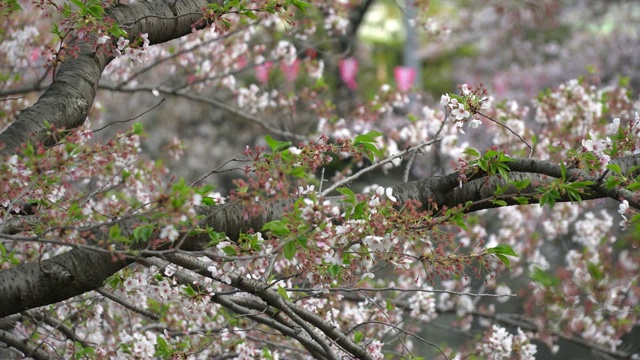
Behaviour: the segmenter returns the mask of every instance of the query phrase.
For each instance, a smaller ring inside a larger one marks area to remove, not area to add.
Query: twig
[[[308,323],[304,320],[295,312],[293,308],[295,305],[285,302],[282,298],[278,298],[280,304],[275,304],[274,302],[270,302],[266,296],[261,298],[268,304],[280,310],[286,314],[289,318],[297,324],[318,344],[324,349],[325,355],[328,359],[333,359],[337,360],[338,358],[333,352],[331,348],[317,332],[312,329]]]
[[[322,192],[323,183],[324,183],[325,168],[323,165],[321,172],[321,177],[320,179],[319,188],[318,192]]]
[[[503,127],[509,131],[523,142],[529,149],[530,150],[528,158],[531,159],[531,158],[533,154],[533,147],[523,138],[512,130],[511,128],[500,122],[499,122],[493,118],[480,112],[476,113],[499,125]]]
[[[123,92],[136,92],[151,91],[155,90],[168,95],[172,95],[199,102],[211,105],[226,111],[243,119],[258,125],[273,134],[302,141],[308,140],[306,136],[304,136],[286,131],[280,130],[272,126],[262,119],[254,115],[250,114],[212,98],[198,95],[191,94],[166,87],[159,87],[143,86],[132,88],[120,88],[110,85],[100,84],[98,88],[109,90]]]
[[[87,195],[86,199],[80,203],[79,202],[79,207],[82,207],[88,202],[96,195],[104,190],[108,188],[108,186],[116,177],[120,176],[122,171],[128,167],[135,164],[134,162],[130,162],[129,164],[124,165],[119,169],[117,170],[113,176],[100,187],[94,191]]]
[[[599,185],[603,184],[602,183],[602,182],[606,176],[609,172],[611,170],[607,169],[603,172],[603,173],[598,179],[596,184]]]
[[[407,163],[404,170],[403,175],[403,183],[407,183],[408,181],[410,170],[417,154],[418,152],[417,150],[412,152]]]
[[[120,24],[121,27],[126,28],[131,28],[137,23],[145,19],[150,18],[164,20],[168,20],[175,21],[180,18],[183,17],[194,16],[198,16],[202,17],[203,13],[198,13],[192,12],[190,13],[186,13],[178,15],[174,15],[169,17],[167,16],[156,15],[152,14],[143,16],[135,20],[126,23]]]
[[[217,293],[211,296],[211,301],[239,314],[247,317],[259,323],[269,327],[283,334],[297,340],[310,354],[314,355],[318,358],[327,358],[321,346],[313,341],[309,338],[302,336],[302,333],[290,325],[281,322],[261,310],[261,313],[257,313],[246,307],[238,304],[232,297]],[[178,270],[174,275],[179,282],[183,284],[191,284],[200,279],[192,272],[205,271],[197,265],[189,271]],[[169,262],[156,258],[146,258],[139,261],[146,266],[155,265],[160,268],[166,266]],[[189,262],[181,264],[182,267],[194,265],[194,263]]]
[[[122,88],[128,84],[139,76],[160,65],[183,54],[192,52],[199,48],[209,45],[209,44],[223,40],[239,32],[246,30],[254,24],[249,24],[224,34],[218,37],[210,39],[206,41],[193,46],[187,49],[183,49],[174,53],[169,56],[161,58],[156,60],[151,64],[141,69],[119,84],[118,87]]]
[[[228,160],[216,168],[212,170],[208,173],[202,176],[195,181],[189,186],[192,187],[199,183],[208,177],[215,173],[219,172],[221,168],[234,161],[245,161],[243,160],[239,160],[237,156],[232,159]]]
[[[444,111],[445,115],[443,120],[439,128],[434,136],[435,139],[437,139],[442,131],[447,120],[449,116],[449,108],[446,106],[444,106]]]
[[[335,183],[327,189],[322,192],[321,195],[325,196],[338,187],[339,187],[358,178],[364,174],[373,171],[379,167],[384,165],[411,152],[432,144],[440,140],[436,138],[435,139],[422,143],[413,147],[408,148],[387,158],[374,163],[371,165],[346,178]]]
[[[36,179],[31,180],[31,181],[18,195],[13,197],[9,204],[5,207],[6,211],[2,220],[3,223],[6,223],[10,218],[11,214],[13,211],[11,210],[18,201],[22,199],[24,195],[25,195],[35,187],[39,182],[42,178],[42,175],[38,175]]]
[[[356,325],[345,334],[348,334],[359,327],[364,325],[371,324],[377,324],[386,326],[394,328],[397,331],[402,332],[410,336],[414,337],[420,341],[425,343],[433,347],[439,351],[446,359],[448,359],[446,355],[440,347],[433,343],[423,338],[418,335],[391,324],[379,321],[369,320],[371,321],[366,321]]]
[[[71,314],[62,321],[49,316],[45,313],[39,313],[34,310],[24,311],[21,316],[31,318],[32,321],[41,321],[50,326],[54,330],[58,331],[63,334],[66,338],[75,342],[78,342],[84,347],[88,346],[89,344],[83,340],[78,337],[73,328],[70,327],[64,324],[64,321],[71,321]],[[50,337],[51,335],[46,336]]]
[[[554,331],[551,335],[556,336],[565,340],[582,346],[586,348],[603,352],[605,354],[622,358],[629,358],[631,354],[618,350],[608,348],[595,343],[592,341],[587,341],[578,337]],[[537,333],[542,329],[538,329],[533,321],[520,321],[509,316],[497,314],[491,314],[478,311],[474,311],[469,314],[476,316],[482,317],[496,321],[500,323],[520,328]]]
[[[97,292],[109,299],[123,306],[128,309],[147,317],[151,319],[156,321],[160,320],[160,316],[155,313],[138,307],[132,304],[126,300],[119,297],[109,291],[104,287],[96,289]]]
[[[159,106],[166,100],[164,98],[160,100],[160,102],[151,108],[132,118],[125,120],[120,120],[109,123],[98,129],[93,131],[95,133],[117,123],[126,123],[137,119],[157,108]]]
[[[409,178],[410,170],[417,154],[419,151],[419,149],[416,149],[416,150],[412,152],[407,164],[403,173],[403,183],[407,183]],[[445,105],[445,115],[443,120],[439,128],[435,134],[433,138],[437,140],[439,136],[443,129],[445,124],[448,117],[448,109]]]
[[[301,319],[313,326],[321,332],[325,334],[327,338],[331,339],[346,352],[353,356],[363,360],[372,359],[371,355],[360,346],[356,344],[333,324],[325,320],[320,316],[310,312],[292,303],[287,302],[274,290],[270,289],[262,290],[263,284],[251,279],[237,277],[232,279],[231,283],[234,287],[253,294],[261,298],[268,304],[280,310],[291,317],[291,311]]]
[[[434,289],[410,288],[387,287],[381,288],[374,288],[354,287],[350,288],[338,287],[332,287],[325,289],[331,292],[386,292],[390,291],[407,292],[443,293],[460,296],[481,297],[517,297],[517,294],[503,294],[505,295],[498,294],[482,293],[460,292],[448,290]],[[285,290],[292,292],[312,292],[316,290],[308,288],[286,288]]]
[[[43,360],[50,359],[52,354],[50,354],[44,350],[35,346],[29,342],[25,342],[25,339],[16,336],[6,331],[0,330],[0,342],[5,344],[18,350],[24,354],[22,356],[34,357],[32,358],[37,359],[41,359]]]
[[[400,335],[400,331],[399,327],[396,326],[391,324],[391,320],[387,312],[378,304],[372,299],[368,296],[366,294],[362,293],[362,297],[363,295],[371,305],[372,303],[383,315],[387,320],[390,326],[396,333],[401,344],[404,349],[410,356],[410,358],[415,358],[415,356],[407,346],[404,340]]]
[[[24,98],[24,96],[20,96],[22,97],[12,98],[0,98],[0,101],[16,101]]]

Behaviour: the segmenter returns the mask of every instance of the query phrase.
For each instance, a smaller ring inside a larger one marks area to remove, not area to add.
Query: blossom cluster
[[[124,37],[120,37],[117,43],[117,47],[112,52],[113,56],[118,57],[123,56],[132,61],[137,61],[138,63],[142,63],[148,60],[148,55],[149,43],[148,34],[144,33],[132,44],[129,39],[125,39]],[[106,43],[110,38],[105,35],[99,38],[98,43]]]
[[[537,346],[531,343],[523,331],[519,327],[516,335],[512,335],[504,328],[497,325],[493,325],[484,343],[478,346],[478,350],[489,359],[495,360],[510,359],[515,355],[522,360],[533,360],[537,351]]]
[[[452,97],[448,94],[444,94],[441,96],[440,105],[449,108],[451,112],[450,116],[455,123],[455,127],[461,134],[465,133],[461,126],[468,122],[470,128],[476,129],[483,123],[474,117],[480,110],[488,107],[488,98],[486,95],[486,90],[481,86],[474,89],[469,87],[467,84],[463,84],[459,87],[463,95],[460,97]]]
[[[628,200],[624,199],[620,204],[619,206],[618,213],[622,216],[623,220],[618,224],[621,226],[622,230],[626,230],[629,226],[630,224],[628,218],[627,220],[627,216],[630,210]]]
[[[428,291],[432,290],[433,287],[427,286],[424,291],[417,292],[412,296],[408,299],[410,311],[410,316],[421,321],[428,322],[436,318],[437,314],[436,300],[434,294]]]
[[[34,40],[41,34],[36,26],[26,26],[20,29],[12,29],[6,34],[7,38],[0,42],[0,53],[2,53],[5,59],[3,59],[5,66],[10,66],[11,68],[20,69],[26,68],[31,64],[35,62],[39,56],[38,52],[34,46]]]
[[[410,146],[417,146],[438,135],[438,163],[408,169],[424,176],[447,170],[447,159],[455,160],[468,144],[460,135],[464,124],[476,129],[487,112],[525,138],[537,135],[536,155],[545,156],[552,134],[524,127],[529,109],[511,101],[496,105],[481,87],[460,86],[460,95],[443,95],[441,103],[454,125],[439,129],[446,114],[419,103],[422,99],[383,85],[370,102],[359,103],[341,114],[326,96],[331,88],[322,82],[324,62],[316,59],[313,48],[303,54],[286,37],[291,34],[307,46],[313,40],[315,24],[301,31],[296,27],[272,36],[263,29],[280,27],[277,16],[265,15],[264,19],[247,25],[231,14],[213,28],[187,36],[166,48],[150,48],[146,33],[133,41],[120,37],[112,54],[126,60],[113,63],[105,77],[134,91],[149,73],[132,79],[131,61],[142,62],[156,50],[163,60],[150,66],[154,96],[166,91],[155,85],[176,79],[198,99],[216,98],[206,90],[213,88],[234,99],[240,117],[278,131],[261,117],[283,112],[294,126],[310,119],[318,123],[319,142],[306,137],[297,144],[276,141],[270,154],[260,144],[243,154],[250,163],[228,199],[244,206],[242,216],[247,224],[275,199],[299,199],[273,229],[250,229],[233,239],[202,226],[195,207],[225,203],[223,196],[165,179],[166,170],[139,158],[141,137],[136,134],[118,134],[104,147],[88,143],[92,132],[72,133],[56,148],[48,150],[38,144],[26,157],[10,156],[2,165],[2,221],[14,219],[26,200],[37,199],[46,235],[31,242],[5,245],[22,261],[45,259],[69,248],[57,243],[52,251],[32,245],[41,241],[56,241],[108,251],[115,258],[137,253],[130,242],[150,240],[144,252],[181,253],[181,235],[211,240],[196,260],[204,266],[196,282],[182,283],[177,275],[196,272],[173,264],[163,267],[132,265],[109,278],[110,289],[141,311],[157,312],[162,319],[155,323],[113,302],[96,302],[94,293],[55,307],[55,314],[61,321],[73,316],[78,337],[94,343],[97,356],[151,358],[167,341],[177,357],[182,349],[197,349],[203,358],[233,349],[239,358],[279,358],[279,351],[268,348],[279,341],[285,357],[298,350],[251,320],[252,315],[268,316],[268,305],[249,316],[229,315],[214,299],[221,294],[245,304],[261,302],[255,293],[248,294],[230,286],[237,278],[266,281],[265,289],[277,289],[279,296],[364,341],[360,342],[373,358],[382,359],[384,351],[411,351],[411,342],[382,344],[390,325],[432,321],[440,311],[456,313],[456,327],[469,332],[477,310],[485,306],[472,295],[476,286],[466,273],[478,274],[480,287],[501,295],[495,302],[508,301],[518,290],[509,278],[530,276],[533,290],[525,295],[532,300],[522,312],[535,323],[551,324],[549,337],[566,332],[617,350],[621,337],[637,321],[632,310],[638,295],[633,286],[640,262],[630,249],[611,250],[613,217],[602,211],[585,211],[584,205],[557,204],[555,208],[525,207],[492,210],[492,216],[460,214],[456,208],[436,209],[430,197],[422,205],[407,199],[400,205],[392,188],[370,186],[357,195],[344,190],[339,201],[326,199],[314,190],[325,182],[340,180],[381,157],[393,156]],[[588,129],[574,136],[582,154],[594,153],[599,171],[612,160],[615,144],[626,153],[637,152],[638,116],[625,127],[627,99],[612,90],[598,90],[581,82],[569,82],[538,99],[537,119],[547,128]],[[538,349],[519,328],[516,335],[495,324],[474,351],[488,358],[532,358]],[[341,0],[326,8],[323,25],[330,33],[347,34],[349,2]],[[500,266],[482,257],[480,250],[506,244],[522,256],[511,261],[511,272],[498,279]],[[582,249],[569,251],[564,259],[567,270],[550,271],[556,258],[548,254],[549,242],[539,238],[569,238]],[[115,225],[128,217],[154,220],[135,227],[133,237]],[[109,225],[109,236],[87,245],[88,229]],[[512,146],[513,136],[506,133],[485,140],[501,150]],[[354,161],[326,180],[323,172],[337,159]],[[278,78],[268,74],[278,61],[285,78],[284,91],[272,89]],[[302,63],[314,84],[300,88],[294,80]],[[625,199],[618,209],[624,227],[631,226],[629,203]],[[432,36],[447,30],[431,18],[425,25]],[[622,109],[607,127],[600,119],[618,106]],[[176,138],[170,144],[170,155],[182,155],[185,150]],[[398,156],[382,168],[388,171],[403,164]],[[354,139],[367,137],[374,131],[383,135],[356,145]],[[359,287],[357,301],[345,301],[352,287]],[[67,354],[81,355],[72,341],[66,341]],[[22,65],[25,53],[16,52],[10,62]],[[109,45],[110,37],[99,31],[98,45]],[[446,290],[436,298],[427,282]],[[29,334],[33,330],[19,323],[16,333]],[[234,34],[223,26],[248,25]],[[365,147],[378,149],[375,157],[364,152]],[[337,356],[350,356],[330,343]],[[606,261],[614,258],[620,264],[609,267]],[[411,122],[396,113],[408,111]],[[487,315],[497,310],[491,302]],[[213,155],[209,141],[203,147]],[[554,340],[537,335],[551,345]]]

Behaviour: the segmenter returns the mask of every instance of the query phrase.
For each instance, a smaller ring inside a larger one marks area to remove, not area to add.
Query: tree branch
[[[28,309],[61,301],[100,287],[105,279],[132,261],[128,259],[113,261],[112,256],[83,249],[75,249],[39,263],[27,263],[0,272],[0,290],[5,296],[0,298],[0,318]],[[420,201],[426,211],[430,205],[438,208],[453,207],[470,202],[475,202],[465,210],[471,212],[500,206],[488,200],[495,199],[494,189],[506,181],[498,176],[489,176],[478,173],[460,187],[459,173],[454,173],[441,177],[431,177],[398,185],[392,189],[399,202],[398,207],[410,200]],[[198,208],[198,213],[204,216],[201,227],[209,227],[218,232],[223,232],[233,240],[237,239],[240,233],[261,229],[265,223],[282,218],[294,203],[294,199],[269,201],[268,199],[259,204],[262,210],[259,215],[247,217],[245,211],[246,206],[255,204],[231,203],[219,206]],[[508,164],[514,172],[509,175],[512,180],[530,179],[531,183],[522,193],[535,195],[529,196],[530,204],[538,203],[535,190],[551,183],[555,179],[561,177],[560,166],[547,161],[527,159],[516,159]],[[601,185],[595,185],[591,192],[584,195],[583,199],[611,197],[616,200],[627,199],[632,206],[640,209],[640,203],[633,193],[621,187],[607,189]],[[204,249],[210,240],[207,234],[198,234],[187,237],[179,250],[196,251]],[[640,156],[631,156],[611,161],[620,165],[624,172],[633,166],[640,163]],[[567,179],[597,180],[598,178],[590,175],[579,169],[567,169]],[[520,195],[512,186],[500,196],[510,205],[520,204],[514,198]],[[340,197],[330,197],[326,199],[339,205]],[[568,202],[572,200],[565,194],[557,202]]]
[[[58,139],[47,137],[48,124],[58,129],[73,129],[83,124],[94,101],[99,81],[103,71],[113,58],[110,53],[94,52],[90,36],[83,39],[74,38],[69,45],[78,47],[77,57],[64,61],[58,68],[53,82],[32,107],[25,109],[9,127],[0,134],[0,155],[12,154],[28,142],[43,142],[47,147],[55,144]],[[192,32],[192,27],[201,17],[201,10],[208,2],[204,0],[183,0],[177,1],[162,0],[150,2],[140,2],[130,5],[121,5],[108,9],[105,16],[111,17],[119,24],[133,24],[127,29],[128,33],[135,37],[142,33],[148,33],[149,44],[158,44],[184,36]],[[145,17],[152,14],[153,18]]]
[[[286,313],[291,317],[294,314],[317,328],[349,353],[354,355],[361,359],[372,359],[371,355],[363,348],[355,344],[343,333],[335,328],[336,326],[300,308],[295,304],[287,302],[272,289],[265,288],[265,284],[250,279],[237,277],[232,279],[232,286],[255,295],[261,298],[268,304]]]
[[[9,346],[19,350],[26,356],[39,360],[46,360],[51,358],[51,354],[48,353],[44,350],[33,343],[25,342],[24,338],[18,337],[6,331],[0,330],[0,342],[7,344]]]
[[[311,354],[320,359],[326,359],[327,357],[323,348],[307,337],[303,336],[301,332],[297,330],[280,316],[280,311],[276,317],[274,313],[268,311],[269,306],[266,304],[257,307],[259,309],[245,306],[250,299],[237,298],[233,296],[216,294],[211,296],[211,301],[217,303],[230,310],[247,317],[261,324],[265,325],[278,331],[284,335],[295,339]],[[178,270],[174,275],[178,281],[184,284],[192,284],[199,280],[198,277],[185,271]],[[143,261],[151,265],[155,265],[160,268],[167,266],[169,262],[156,258],[151,258]],[[202,270],[196,263],[191,263],[189,257],[180,257],[184,260],[183,265],[190,267],[196,267],[195,271]],[[268,316],[259,315],[263,313]]]

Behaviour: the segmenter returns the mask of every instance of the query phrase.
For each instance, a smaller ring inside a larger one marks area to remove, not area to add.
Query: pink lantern
[[[291,83],[294,82],[298,75],[300,65],[300,61],[296,58],[293,63],[289,64],[285,63],[287,62],[282,62],[280,67],[287,81]]]
[[[403,66],[399,66],[394,69],[394,75],[398,91],[405,92],[409,90],[413,85],[415,80],[416,72],[415,68]]]
[[[358,62],[356,58],[343,58],[345,59],[340,59],[339,64],[339,72],[341,80],[352,90],[357,90],[358,86],[355,80],[358,68]]]
[[[237,70],[241,70],[244,69],[247,64],[247,60],[245,56],[244,55],[240,55],[236,60],[236,64],[235,67]]]
[[[270,70],[273,64],[273,63],[269,61],[255,66],[255,75],[258,81],[262,83],[262,84],[266,84],[268,82]]]

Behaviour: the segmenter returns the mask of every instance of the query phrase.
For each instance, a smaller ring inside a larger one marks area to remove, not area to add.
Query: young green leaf
[[[547,273],[543,270],[536,266],[531,273],[530,276],[533,281],[537,282],[546,287],[555,287],[560,283],[560,279]]]
[[[508,205],[506,201],[502,200],[492,200],[492,202],[493,204],[498,206],[503,207]]]
[[[111,226],[109,230],[109,236],[112,240],[113,239],[120,237],[121,233],[121,232],[120,228],[118,224],[114,224],[116,225]]]
[[[134,230],[133,234],[134,238],[137,242],[143,242],[149,240],[154,230],[152,226],[139,226]]]
[[[272,234],[277,237],[283,237],[289,234],[291,232],[288,228],[286,223],[281,220],[275,220],[265,224],[262,229],[262,231],[271,231]]]
[[[487,252],[493,254],[501,254],[510,256],[519,257],[518,256],[510,245],[504,244],[500,244],[495,247],[487,249]]]
[[[619,175],[622,175],[622,171],[620,166],[619,165],[614,163],[611,163],[607,165],[606,168],[612,172]]]
[[[233,256],[237,255],[237,252],[234,247],[230,246],[227,246],[221,249],[225,252],[225,254],[229,256]]]
[[[291,301],[291,299],[287,293],[286,288],[285,290],[282,286],[278,286],[277,291],[280,296],[285,299],[289,301]]]
[[[506,256],[502,254],[495,254],[505,265],[509,270],[510,268],[510,259]]]
[[[191,285],[192,284],[187,284],[187,285],[183,287],[183,290],[184,294],[190,297],[194,297],[198,294],[195,290]]]
[[[340,274],[342,270],[342,267],[339,265],[334,265],[336,264],[329,266],[327,270],[329,274],[333,276],[334,277],[338,277]]]
[[[287,260],[291,260],[295,257],[297,250],[297,242],[295,241],[288,241],[283,247],[283,251],[284,255]]]
[[[520,191],[525,189],[531,183],[531,179],[529,178],[525,178],[525,179],[518,181],[516,181],[513,183],[516,188],[517,191]]]
[[[354,333],[354,341],[357,345],[358,344],[362,341],[364,337],[362,332],[358,331],[357,331],[355,332]]]
[[[170,346],[165,339],[160,336],[157,336],[156,341],[156,351],[154,355],[155,356],[161,356],[164,358],[168,358],[172,356],[172,351]]]
[[[598,281],[603,279],[605,274],[603,270],[596,264],[592,262],[587,262],[587,268],[590,274],[594,280]]]
[[[469,147],[470,148],[466,148],[463,152],[465,154],[470,155],[476,158],[478,158],[480,157],[480,153],[475,148]]]
[[[305,15],[306,13],[307,8],[308,8],[312,6],[310,3],[300,0],[289,0],[291,5],[295,6],[297,8],[303,12]]]
[[[337,191],[345,196],[346,200],[346,202],[353,203],[355,203],[356,199],[355,193],[350,189],[345,187],[341,187],[336,189]]]
[[[269,135],[265,135],[265,140],[272,151],[274,153],[276,153],[287,148],[291,146],[291,142],[285,141],[278,141],[274,139]]]

